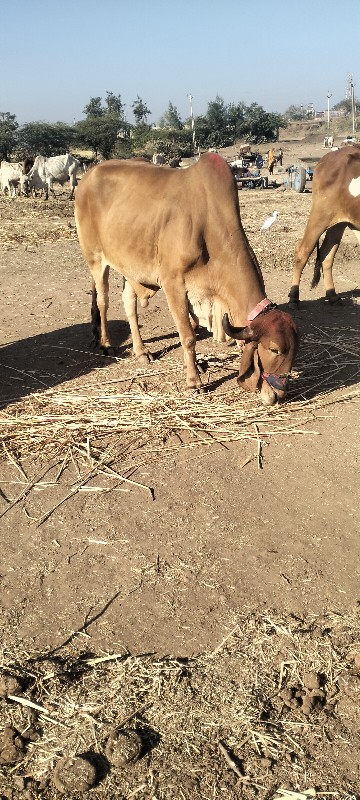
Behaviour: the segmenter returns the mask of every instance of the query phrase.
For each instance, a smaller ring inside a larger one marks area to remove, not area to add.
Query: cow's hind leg
[[[146,348],[140,334],[138,321],[137,304],[137,295],[132,285],[124,278],[124,286],[122,294],[122,298],[124,306],[125,313],[129,323],[132,337],[134,355],[144,364],[153,360],[153,356]],[[146,299],[144,299],[142,304],[147,305]]]
[[[99,345],[106,351],[111,348],[111,344],[108,330],[107,319],[107,315],[109,300],[109,266],[101,266],[91,269],[93,277],[92,288],[92,296],[91,315],[93,336],[92,345],[95,347]]]
[[[310,215],[303,238],[296,248],[295,259],[292,282],[289,294],[289,303],[298,304],[299,300],[299,287],[301,276],[305,266],[319,239],[326,229],[327,228],[327,224],[323,222],[314,224]]]
[[[346,223],[340,223],[327,230],[326,234],[319,250],[315,266],[314,275],[312,283],[312,287],[316,286],[320,276],[320,272],[322,272],[327,300],[331,303],[335,303],[340,299],[336,292],[333,280],[332,270],[334,259],[342,238],[344,231],[347,226]]]

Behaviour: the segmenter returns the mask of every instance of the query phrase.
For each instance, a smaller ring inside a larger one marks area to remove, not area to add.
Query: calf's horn
[[[253,338],[253,332],[250,326],[238,327],[232,326],[230,323],[229,318],[227,313],[225,313],[222,320],[222,325],[225,332],[228,336],[234,339],[238,339],[246,341],[251,341]]]

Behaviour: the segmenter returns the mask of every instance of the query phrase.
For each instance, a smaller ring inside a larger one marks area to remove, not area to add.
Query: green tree
[[[208,147],[208,138],[211,134],[211,130],[206,116],[199,116],[194,117],[195,131],[196,143],[200,149]],[[192,123],[191,118],[188,118],[185,123],[186,127],[190,134],[192,140]]]
[[[105,110],[102,104],[102,97],[91,97],[89,103],[84,107],[83,112],[87,118],[96,118],[104,116]]]
[[[261,106],[256,103],[252,103],[244,112],[243,121],[238,126],[238,132],[239,136],[252,143],[257,143],[278,140],[279,128],[287,125],[282,115],[266,112]]]
[[[96,159],[100,153],[104,159],[110,158],[119,133],[119,119],[117,115],[111,114],[107,114],[99,117],[89,117],[76,123],[75,128],[76,140],[79,145],[92,150]]]
[[[353,115],[352,114],[352,102],[351,98],[346,98],[335,105],[333,106],[334,110],[341,111],[345,112],[344,113],[345,117]],[[360,102],[358,99],[354,98],[354,100],[355,108],[359,108]]]
[[[206,116],[209,128],[213,133],[218,132],[220,133],[226,130],[228,119],[227,109],[223,99],[217,95],[214,101],[209,101],[207,109]]]
[[[57,155],[69,151],[73,145],[75,133],[73,127],[61,122],[50,124],[42,121],[27,123],[19,128],[17,139],[18,139],[17,149],[19,156],[23,157],[28,156],[35,156],[40,153],[45,156]]]
[[[106,97],[105,101],[106,105],[105,113],[108,114],[117,115],[120,120],[124,120],[124,106],[121,100],[121,95],[115,95],[114,93],[107,91],[106,93]]]
[[[287,120],[294,121],[298,121],[303,120],[306,116],[306,112],[303,106],[291,105],[285,110],[284,116]]]
[[[159,128],[167,128],[175,130],[182,130],[183,126],[180,116],[179,116],[177,108],[169,101],[168,107],[159,121]]]
[[[132,104],[132,108],[136,126],[140,127],[145,125],[146,127],[148,117],[151,112],[143,101],[138,95],[136,100]]]
[[[151,154],[155,152],[162,152],[170,161],[172,158],[187,157],[192,156],[192,137],[191,130],[184,128],[181,130],[162,128],[151,128],[144,137],[142,150],[136,149],[139,155]]]
[[[128,152],[129,146],[125,140],[129,138],[130,126],[126,121],[124,115],[124,107],[120,94],[116,95],[112,91],[107,91],[104,106],[101,97],[92,97],[83,111],[87,118],[78,122],[75,127],[77,140],[80,145],[92,150],[96,158],[100,155],[106,159],[111,157],[114,153],[118,154],[123,151]],[[117,139],[122,139],[121,143]]]
[[[227,108],[227,127],[233,138],[235,140],[238,135],[239,128],[243,123],[246,110],[246,106],[244,102],[238,102],[237,104],[233,103],[230,103]]]
[[[0,155],[2,160],[10,160],[11,153],[15,150],[17,141],[17,135],[18,124],[15,115],[8,112],[0,112]]]

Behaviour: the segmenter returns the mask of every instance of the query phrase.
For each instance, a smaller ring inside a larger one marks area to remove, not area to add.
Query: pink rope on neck
[[[267,298],[265,298],[257,304],[252,310],[248,316],[246,323],[246,325],[248,324],[254,319],[269,305],[273,305],[272,301],[271,301]]]

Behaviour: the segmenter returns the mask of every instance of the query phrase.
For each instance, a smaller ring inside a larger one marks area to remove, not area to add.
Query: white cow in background
[[[46,199],[48,199],[49,191],[56,197],[53,185],[56,180],[62,185],[69,179],[71,188],[70,199],[73,199],[75,187],[77,186],[77,174],[81,169],[81,165],[80,161],[70,154],[66,153],[67,154],[46,158],[40,155],[36,157],[34,164],[28,175],[31,187],[36,193],[36,190],[44,190]]]
[[[0,167],[0,182],[1,190],[4,194],[7,191],[9,197],[15,197],[19,186],[20,194],[24,195],[28,194],[28,180],[27,175],[24,174],[23,165],[19,162],[9,162],[2,160]]]

